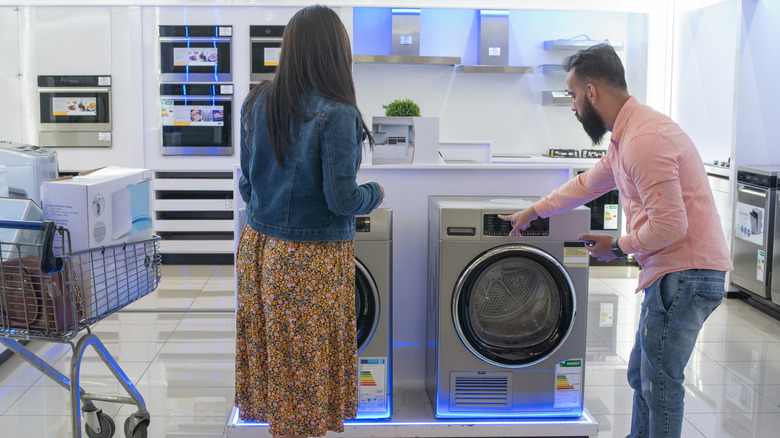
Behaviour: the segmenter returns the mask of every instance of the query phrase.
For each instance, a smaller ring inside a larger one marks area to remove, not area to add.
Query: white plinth
[[[393,417],[386,420],[371,420],[351,421],[346,423],[344,433],[328,432],[325,437],[340,437],[344,438],[359,437],[466,437],[470,436],[489,437],[592,437],[598,436],[598,424],[586,410],[581,418],[564,418],[484,419],[444,420],[436,419],[422,381],[416,382],[408,381],[397,383],[394,388],[393,401]],[[227,426],[225,438],[254,438],[269,437],[267,423],[244,423],[237,419],[237,413],[235,407]]]

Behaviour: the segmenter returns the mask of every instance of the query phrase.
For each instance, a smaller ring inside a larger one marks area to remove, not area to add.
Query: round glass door
[[[471,262],[462,273],[455,287],[452,304],[453,319],[460,339],[471,352],[485,361],[496,366],[515,368],[530,366],[547,358],[561,346],[572,327],[576,306],[574,289],[570,278],[564,267],[551,255],[535,247],[524,245],[506,245],[487,251]]]
[[[355,301],[357,336],[357,352],[360,353],[370,340],[373,334],[379,319],[379,300],[377,288],[370,273],[358,259],[355,259]]]

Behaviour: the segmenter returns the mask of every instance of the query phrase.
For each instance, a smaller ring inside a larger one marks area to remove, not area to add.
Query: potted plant
[[[439,117],[421,117],[420,107],[411,99],[396,99],[386,105],[382,105],[385,110],[385,117],[372,117],[372,133],[376,146],[372,158],[373,164],[439,164],[438,143]]]

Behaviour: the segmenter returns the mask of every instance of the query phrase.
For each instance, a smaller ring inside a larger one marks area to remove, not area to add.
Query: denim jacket
[[[382,199],[381,187],[375,181],[357,185],[356,178],[362,155],[362,144],[365,134],[357,110],[350,105],[333,101],[314,91],[305,97],[306,118],[299,125],[297,133],[291,129],[289,152],[282,167],[278,165],[270,144],[266,121],[266,89],[253,103],[242,110],[241,127],[241,176],[239,182],[240,193],[246,204],[247,222],[254,230],[271,237],[295,241],[348,241],[355,237],[355,214],[368,214]],[[247,144],[247,131],[245,111],[249,112],[249,122],[253,131],[251,144]]]

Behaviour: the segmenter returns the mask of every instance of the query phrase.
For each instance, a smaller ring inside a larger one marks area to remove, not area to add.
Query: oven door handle
[[[744,193],[761,197],[766,198],[768,190],[763,190],[752,188],[749,187],[743,184],[739,184],[738,187],[738,191]]]
[[[45,88],[38,88],[39,93],[110,93],[110,88],[89,88],[85,87],[81,88],[62,88],[49,87]]]

